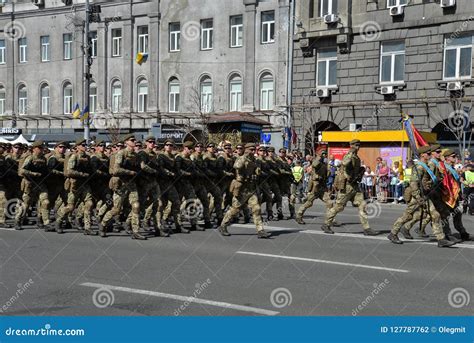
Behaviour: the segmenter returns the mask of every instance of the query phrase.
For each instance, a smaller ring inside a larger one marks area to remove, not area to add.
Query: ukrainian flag
[[[148,58],[148,54],[147,53],[143,53],[139,52],[136,57],[136,63],[140,65],[141,65],[141,64],[146,62]]]
[[[89,116],[89,109],[88,104],[83,110],[81,114],[80,113],[80,118],[81,122],[84,122]]]
[[[80,104],[76,104],[75,108],[72,115],[74,119],[79,119],[81,115],[81,111],[79,105]]]

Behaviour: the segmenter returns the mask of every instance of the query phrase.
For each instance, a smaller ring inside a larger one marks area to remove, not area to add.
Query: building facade
[[[298,142],[300,149],[319,137],[318,133],[325,130],[373,130],[402,129],[399,121],[401,112],[413,115],[415,124],[422,130],[436,132],[441,141],[454,140],[453,131],[458,133],[469,120],[473,94],[472,59],[474,23],[474,2],[466,0],[370,0],[301,0],[296,3],[292,93],[292,112],[293,124],[299,137]]]
[[[247,112],[269,121],[278,131],[287,124],[289,65],[291,42],[289,32],[291,0],[221,0],[217,7],[215,2],[207,0],[101,1],[94,1],[93,5],[100,5],[100,20],[93,16],[88,40],[84,33],[85,11],[84,0],[60,0],[16,1],[12,3],[7,0],[3,5],[0,17],[0,119],[3,127],[21,127],[23,133],[62,137],[81,134],[83,128],[80,120],[71,118],[77,103],[82,110],[88,102],[92,121],[92,134],[111,129],[146,134],[156,125],[191,129],[198,129],[208,115],[235,112]],[[89,101],[85,100],[84,50],[88,45],[92,60]],[[145,57],[144,61],[136,63],[140,53]]]

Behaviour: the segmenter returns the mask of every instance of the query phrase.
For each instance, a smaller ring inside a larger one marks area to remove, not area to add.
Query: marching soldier
[[[94,148],[95,152],[91,156],[90,160],[91,164],[92,172],[94,176],[90,181],[92,194],[97,206],[97,222],[100,222],[107,211],[110,210],[112,203],[112,193],[109,187],[110,177],[109,171],[110,165],[110,160],[106,153],[105,141],[97,140]]]
[[[61,224],[63,219],[74,211],[80,203],[83,203],[83,211],[78,211],[80,215],[83,215],[84,225],[84,235],[96,235],[97,233],[91,229],[91,223],[92,209],[94,204],[90,187],[88,182],[91,175],[91,168],[89,155],[86,152],[87,143],[85,139],[80,139],[75,143],[76,152],[70,155],[65,165],[65,169],[64,173],[66,178],[65,185],[65,189],[67,193],[67,202],[66,206],[61,207],[57,214],[56,225],[56,232],[62,235],[63,231]]]
[[[306,224],[303,219],[303,216],[307,209],[311,207],[316,199],[321,199],[326,205],[326,210],[329,211],[332,207],[332,203],[327,188],[328,168],[327,163],[325,160],[327,153],[326,151],[320,151],[317,157],[313,159],[312,166],[311,164],[312,171],[310,175],[310,179],[308,187],[308,194],[307,199],[303,205],[299,207],[296,217],[296,222],[302,225]]]
[[[256,225],[258,238],[268,238],[271,236],[263,229],[263,222],[261,217],[260,206],[257,194],[257,178],[260,174],[260,170],[257,166],[254,155],[255,151],[255,144],[251,143],[245,144],[245,154],[237,159],[234,165],[234,169],[236,170],[236,177],[232,185],[231,191],[233,195],[232,205],[231,209],[227,212],[221,224],[218,229],[222,236],[230,236],[227,227],[231,221],[240,211],[245,204],[248,204],[248,206],[252,212],[254,224]]]
[[[106,229],[112,219],[120,215],[126,201],[128,201],[131,208],[131,226],[132,232],[131,239],[146,240],[147,238],[139,233],[140,218],[140,205],[136,182],[137,175],[140,170],[140,165],[135,150],[135,144],[136,140],[133,133],[125,137],[124,141],[126,148],[117,152],[114,159],[114,163],[110,168],[112,176],[110,182],[111,188],[114,192],[113,197],[113,208],[107,212],[99,225],[99,230],[102,237],[106,237]]]
[[[6,189],[5,185],[6,183],[7,168],[7,164],[4,153],[5,147],[3,143],[0,143],[0,227],[6,227],[5,208],[7,202],[6,195]]]
[[[261,202],[266,204],[267,220],[273,220],[273,202],[271,190],[270,186],[267,181],[272,175],[274,176],[278,174],[278,173],[270,168],[270,164],[266,158],[266,148],[263,146],[259,146],[257,153],[256,161],[257,167],[262,171],[258,178],[258,188],[262,197]]]
[[[196,196],[201,202],[203,210],[204,225],[204,229],[209,229],[213,227],[210,220],[209,202],[207,186],[210,182],[209,181],[208,175],[202,152],[204,147],[202,143],[198,142],[195,146],[195,152],[191,155],[191,159],[195,166],[195,177],[192,178],[191,182],[194,188]],[[222,213],[219,214],[222,216]]]
[[[230,189],[230,185],[234,177],[234,171],[233,167],[235,160],[232,149],[231,143],[225,143],[223,147],[224,149],[223,154],[219,155],[217,159],[217,164],[219,169],[222,170],[223,175],[219,182],[219,186],[221,191],[221,195],[224,199],[224,209],[231,205],[232,201],[232,195],[229,190]]]
[[[29,208],[34,204],[39,204],[38,210],[41,214],[40,219],[37,225],[39,229],[49,226],[49,206],[48,191],[44,179],[48,173],[46,162],[44,155],[44,145],[43,141],[35,141],[32,145],[32,153],[28,156],[25,159],[19,168],[19,175],[23,178],[21,184],[21,188],[23,192],[22,201],[17,207],[14,226],[16,230],[22,230],[21,226]]]
[[[277,218],[270,218],[276,220],[283,220],[284,218],[282,208],[282,197],[279,183],[279,179],[281,176],[280,169],[274,155],[275,151],[275,147],[269,147],[267,150],[268,153],[267,158],[268,163],[269,162],[270,166],[269,166],[272,171],[270,176],[268,180],[269,185],[273,194],[273,204],[276,204],[277,212]]]
[[[50,209],[54,207],[57,213],[61,205],[66,207],[67,201],[67,195],[64,187],[65,179],[64,170],[65,154],[67,146],[66,142],[58,142],[55,146],[53,152],[52,152],[46,156],[47,160],[47,164],[49,173],[46,182],[48,188]],[[52,227],[50,231],[54,231]]]
[[[7,175],[8,181],[5,186],[6,186],[6,195],[7,199],[20,199],[22,194],[21,193],[21,178],[18,173],[19,171],[19,163],[21,159],[23,152],[23,145],[20,143],[13,144],[11,153],[5,157],[7,165],[8,171]]]
[[[221,179],[225,177],[223,168],[219,165],[216,153],[215,144],[210,142],[207,146],[207,153],[203,154],[203,159],[205,163],[205,170],[206,168],[208,178],[205,184],[207,191],[212,195],[214,204],[214,209],[216,214],[217,224],[219,226],[223,218],[222,201],[222,194],[220,189],[218,185]]]
[[[325,233],[333,234],[331,227],[337,214],[343,211],[348,201],[350,201],[359,208],[359,218],[364,230],[364,235],[373,236],[379,234],[370,228],[368,221],[368,217],[366,209],[366,203],[364,199],[364,196],[359,187],[359,182],[362,175],[361,161],[357,153],[360,148],[360,140],[352,140],[350,143],[350,151],[344,156],[339,173],[341,185],[338,186],[338,193],[334,206],[326,212],[325,222],[321,228]]]
[[[287,154],[286,149],[281,148],[279,151],[279,156],[275,159],[280,170],[280,177],[278,178],[278,182],[281,196],[286,196],[288,199],[289,208],[290,216],[288,219],[295,219],[295,199],[291,199],[291,186],[293,178],[293,174],[291,169],[291,165],[287,161]],[[283,214],[278,213],[280,218],[284,219]]]

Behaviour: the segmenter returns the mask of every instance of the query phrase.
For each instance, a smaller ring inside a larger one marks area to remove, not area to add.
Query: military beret
[[[183,143],[183,147],[189,148],[193,148],[194,147],[194,143],[191,141],[187,141]]]
[[[245,149],[254,148],[257,146],[253,143],[248,143],[246,144],[245,145]]]
[[[423,146],[419,148],[418,149],[417,151],[419,155],[426,153],[430,153],[431,151],[431,147],[429,146]]]
[[[453,150],[449,149],[447,149],[443,152],[443,156],[446,157],[453,155],[457,155],[456,154]]]
[[[431,152],[433,152],[437,150],[440,150],[441,149],[441,145],[439,144],[433,144],[435,145],[431,145],[430,148]]]
[[[211,142],[207,144],[208,149],[210,147],[215,147],[215,144]]]
[[[135,135],[133,134],[129,134],[127,135],[123,138],[123,142],[124,142],[131,139],[135,139]]]
[[[350,141],[350,145],[362,144],[360,143],[362,142],[358,139],[354,139]]]
[[[77,140],[76,139],[75,145],[78,146],[86,143],[86,139],[82,138],[81,138]]]
[[[33,148],[39,147],[43,147],[44,146],[44,142],[41,140],[40,140],[33,142],[34,143],[30,146]]]
[[[269,152],[275,152],[275,148],[273,147],[268,147],[267,150]]]
[[[155,142],[156,140],[156,138],[154,136],[150,135],[151,136],[148,136],[143,140],[147,142],[149,141],[151,141]]]
[[[142,142],[138,140],[137,140],[135,144],[141,146],[142,146]]]
[[[63,141],[60,141],[56,143],[54,147],[57,147],[61,145],[67,146],[68,145],[67,142]]]

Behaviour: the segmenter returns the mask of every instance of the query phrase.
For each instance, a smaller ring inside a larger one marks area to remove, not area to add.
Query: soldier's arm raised
[[[34,172],[28,169],[31,167],[32,161],[32,156],[28,156],[23,163],[20,169],[19,170],[19,175],[23,177],[30,178],[35,178],[40,177],[43,175],[42,174],[38,172]]]
[[[88,173],[84,173],[77,170],[76,169],[78,165],[78,155],[74,154],[69,158],[68,163],[66,170],[67,170],[66,175],[69,178],[84,178],[89,176],[89,174]]]

